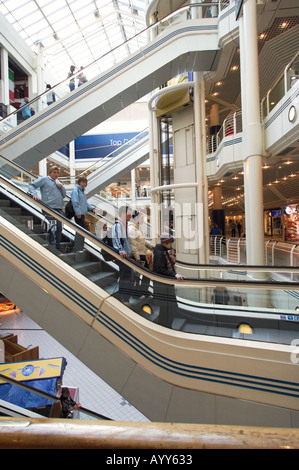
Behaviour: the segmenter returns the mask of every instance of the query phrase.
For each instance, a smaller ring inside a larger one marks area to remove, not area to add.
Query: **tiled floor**
[[[35,346],[39,345],[39,358],[65,357],[67,361],[67,365],[63,377],[63,385],[79,387],[79,400],[82,406],[117,421],[150,421],[109,386],[104,381],[91,371],[80,361],[33,321],[24,312],[19,313],[15,313],[0,315],[0,336],[8,332],[18,335],[18,343],[25,347]]]

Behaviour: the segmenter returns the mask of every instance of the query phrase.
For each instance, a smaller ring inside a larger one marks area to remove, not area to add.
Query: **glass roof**
[[[0,11],[19,33],[22,38],[33,50],[37,50],[37,44],[41,43],[46,66],[56,76],[58,81],[63,80],[69,70],[70,65],[75,65],[76,69],[86,66],[103,55],[132,37],[145,28],[145,10],[148,0],[0,0]]]

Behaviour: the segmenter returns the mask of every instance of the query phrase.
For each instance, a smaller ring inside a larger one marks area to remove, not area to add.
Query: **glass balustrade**
[[[217,266],[189,266],[177,260],[176,270],[184,276],[183,281],[159,275],[132,260],[124,260],[115,252],[104,245],[98,238],[62,216],[54,213],[45,206],[34,200],[21,189],[1,177],[0,216],[9,222],[41,245],[41,249],[47,249],[56,254],[63,261],[110,294],[136,313],[149,321],[178,331],[197,334],[289,344],[298,337],[299,317],[296,312],[299,307],[299,285],[293,276],[297,276],[296,268],[283,267]],[[49,215],[63,222],[63,239],[60,251],[48,243]],[[80,253],[72,253],[73,238],[76,231],[85,236],[85,251]]]

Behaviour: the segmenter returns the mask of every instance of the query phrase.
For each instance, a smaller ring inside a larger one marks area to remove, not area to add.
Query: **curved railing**
[[[272,86],[268,91],[266,95],[262,99],[260,107],[261,111],[261,119],[263,120],[272,110],[277,104],[281,100],[297,81],[299,78],[299,50],[295,55],[280,74]]]
[[[218,132],[214,135],[208,136],[206,141],[207,155],[215,152],[225,137],[230,137],[242,132],[242,114],[241,109],[235,112],[228,115],[224,120]]]

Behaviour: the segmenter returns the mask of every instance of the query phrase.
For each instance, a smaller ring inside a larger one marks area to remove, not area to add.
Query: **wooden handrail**
[[[99,421],[37,418],[0,418],[0,449],[141,449],[206,449],[299,449],[299,429],[294,428],[272,428],[237,426],[208,425],[173,423],[107,422]]]

